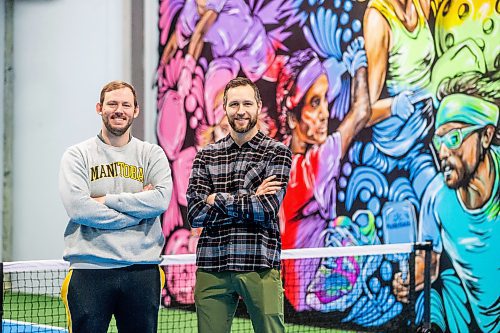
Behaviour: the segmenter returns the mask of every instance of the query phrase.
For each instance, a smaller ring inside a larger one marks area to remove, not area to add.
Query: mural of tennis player
[[[293,54],[278,76],[277,89],[277,106],[282,126],[286,126],[289,132],[286,141],[290,145],[293,155],[290,178],[282,208],[282,244],[284,249],[297,248],[324,247],[325,243],[324,229],[336,218],[336,183],[340,173],[341,161],[354,137],[364,128],[370,117],[370,110],[366,74],[366,58],[360,42],[356,50],[351,49],[352,53],[348,65],[354,74],[350,110],[334,133],[328,134],[329,109],[327,99],[328,81],[325,69],[317,55],[310,49],[298,51]],[[299,311],[310,309],[306,303],[307,287],[314,278],[320,259],[296,260],[292,263],[285,263],[285,294],[294,308]],[[345,227],[345,233],[349,233],[349,228]],[[337,244],[341,246],[350,244]]]
[[[478,97],[461,93],[454,93],[443,98],[437,112],[433,144],[439,155],[441,172],[432,180],[424,194],[420,216],[419,239],[433,241],[432,272],[433,280],[438,277],[440,256],[444,249],[449,256],[454,272],[450,269],[440,273],[443,286],[442,296],[450,332],[469,332],[471,328],[471,318],[465,305],[469,303],[473,316],[482,332],[498,332],[500,328],[500,292],[498,286],[500,279],[500,264],[497,246],[500,242],[500,148],[499,109],[497,104]],[[399,299],[406,300],[408,293],[408,281],[403,281],[399,272],[393,284],[395,293]],[[424,259],[417,256],[416,288],[423,287],[423,265],[418,264]]]
[[[253,81],[263,78],[270,81],[276,81],[276,68],[280,68],[280,64],[285,58],[276,55],[275,50],[290,33],[281,33],[283,27],[267,33],[263,23],[266,19],[277,20],[276,16],[284,2],[280,0],[271,1],[260,11],[251,9],[244,0],[186,0],[177,20],[175,31],[170,37],[166,44],[160,61],[165,64],[169,62],[178,50],[187,47],[184,63],[177,86],[181,96],[187,96],[191,88],[193,75],[198,60],[206,43],[210,45],[213,58],[210,62],[205,77],[204,106],[209,125],[214,125],[217,119],[221,119],[224,112],[221,105],[223,88],[229,80],[235,78],[241,69],[247,78]]]
[[[373,154],[367,154],[373,157],[367,164],[374,166],[384,173],[389,173],[398,165],[403,169],[409,170],[410,178],[417,198],[421,198],[423,191],[435,172],[430,152],[420,144],[427,136],[432,126],[432,102],[424,99],[430,97],[428,87],[431,81],[431,67],[435,58],[434,42],[430,28],[427,22],[430,10],[428,0],[370,0],[365,12],[363,25],[368,65],[368,81],[372,114],[369,125],[373,125]],[[376,156],[383,161],[375,161]]]

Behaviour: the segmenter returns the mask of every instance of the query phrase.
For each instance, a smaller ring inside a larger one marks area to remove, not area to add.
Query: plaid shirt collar
[[[225,138],[222,139],[224,147],[227,150],[234,149],[238,149],[243,147],[247,145],[254,149],[258,148],[262,141],[266,136],[260,131],[258,131],[250,140],[244,143],[241,147],[237,145],[237,144],[229,133]]]

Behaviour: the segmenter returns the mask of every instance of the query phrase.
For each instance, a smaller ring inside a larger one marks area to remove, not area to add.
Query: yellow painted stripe
[[[160,274],[161,286],[160,294],[161,294],[161,290],[164,288],[165,284],[165,273],[163,269],[162,270],[161,266],[157,266],[159,267]]]
[[[68,298],[67,300],[69,285],[73,271],[74,270],[69,270],[69,271],[64,280],[62,286],[61,291],[61,295],[63,302],[65,306],[67,321],[69,333],[72,333],[72,327],[71,314],[69,309]]]

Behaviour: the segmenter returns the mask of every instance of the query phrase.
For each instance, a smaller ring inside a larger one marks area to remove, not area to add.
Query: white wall
[[[4,88],[3,84],[4,80],[4,55],[5,47],[4,43],[5,25],[5,0],[0,0],[0,70],[0,82],[3,82],[0,85],[0,117],[2,117],[2,121],[0,121],[0,138],[3,138],[3,124],[4,102],[3,104],[4,96]],[[3,228],[1,227],[3,224],[3,218],[1,213],[0,215],[0,258],[4,257],[3,256]],[[0,186],[0,207],[3,207],[3,186]],[[3,148],[3,144],[0,144],[0,160],[3,161]],[[3,175],[3,162],[0,165],[0,175]]]
[[[67,147],[97,134],[101,125],[95,109],[101,87],[107,82],[116,79],[130,81],[130,37],[129,14],[130,2],[119,0],[56,0],[46,1],[18,0],[15,3],[14,26],[15,113],[14,120],[14,187],[13,260],[53,259],[62,257],[63,245],[63,234],[67,221],[67,216],[60,201],[58,190],[58,173],[60,158]]]

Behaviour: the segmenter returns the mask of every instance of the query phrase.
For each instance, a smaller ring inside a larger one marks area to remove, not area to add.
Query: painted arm
[[[207,10],[202,16],[196,25],[190,40],[187,53],[184,59],[184,64],[179,76],[178,85],[178,91],[181,96],[186,96],[191,92],[193,75],[195,70],[197,61],[201,54],[204,44],[204,36],[218,17],[218,13],[213,10]]]
[[[364,29],[365,47],[367,55],[368,67],[368,86],[372,111],[371,116],[366,126],[371,126],[391,116],[391,112],[392,98],[379,100],[385,82],[390,42],[390,29],[387,22],[377,9],[371,8],[367,8],[364,18]]]
[[[176,33],[174,32],[169,39],[166,44],[161,57],[161,61],[163,64],[167,64],[174,55],[178,48],[177,37]]]
[[[417,254],[415,258],[415,281],[416,291],[421,291],[424,287],[424,282],[425,260],[425,251],[417,251]],[[436,251],[431,251],[431,284],[438,278],[439,270],[440,253],[434,252]]]
[[[440,234],[439,209],[436,200],[439,192],[444,185],[440,177],[436,175],[428,186],[423,196],[421,203],[421,210],[419,216],[419,230],[418,241],[432,241],[433,245],[433,249],[431,252],[431,283],[437,279],[439,271],[440,254],[443,250]],[[409,278],[403,279],[400,271],[394,275],[393,286],[394,293],[399,301],[408,302],[409,288]],[[425,251],[417,251],[415,259],[415,286],[417,291],[424,287]]]
[[[190,40],[187,52],[195,61],[200,57],[204,44],[203,38],[206,33],[210,28],[218,17],[218,13],[212,10],[207,10],[200,19],[197,23],[194,30]],[[166,65],[174,55],[177,50],[179,46],[177,39],[177,34],[174,32],[170,37],[164,49],[161,58],[161,62]]]
[[[405,303],[409,302],[408,298],[409,294],[409,277],[403,280],[401,271],[395,274],[393,282],[393,291],[396,296],[397,300]],[[415,259],[415,291],[423,290],[424,286],[425,260],[425,251],[417,251]],[[440,254],[434,251],[431,251],[431,268],[430,266],[431,274],[431,284],[438,278],[439,272],[439,268]]]
[[[192,35],[190,41],[188,48],[188,54],[196,60],[200,57],[204,44],[204,37],[207,32],[211,27],[218,17],[218,13],[213,10],[207,10],[202,16],[196,25]]]
[[[426,20],[429,20],[430,13],[430,9],[431,5],[430,4],[430,0],[421,0],[419,1],[421,6]]]
[[[354,137],[365,127],[371,116],[371,111],[367,81],[367,72],[366,68],[362,67],[355,72],[351,93],[351,108],[344,119],[339,126],[338,129],[341,139],[341,154],[340,158],[343,158]]]

